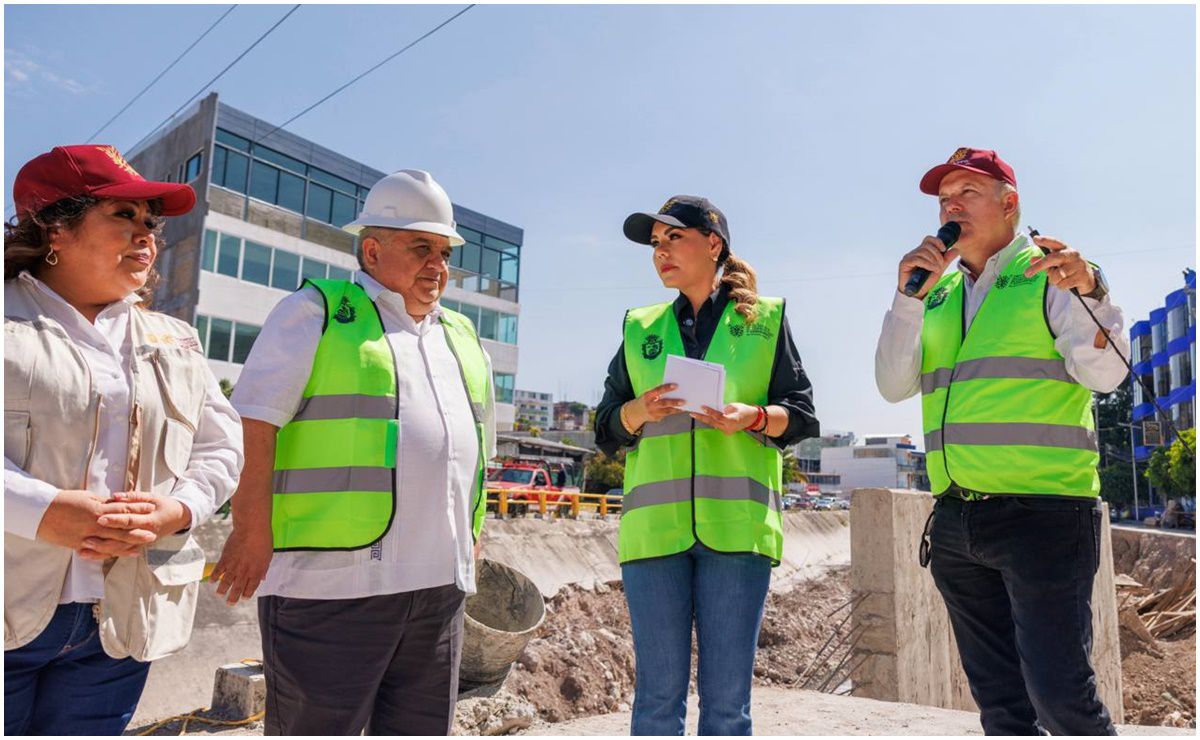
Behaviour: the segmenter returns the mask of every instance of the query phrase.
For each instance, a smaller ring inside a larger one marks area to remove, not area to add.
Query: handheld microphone
[[[904,288],[904,294],[911,297],[918,293],[923,285],[930,275],[930,271],[919,267],[913,270]],[[950,221],[940,227],[936,235],[938,239],[942,241],[947,250],[953,246],[961,234],[961,226],[956,222]]]

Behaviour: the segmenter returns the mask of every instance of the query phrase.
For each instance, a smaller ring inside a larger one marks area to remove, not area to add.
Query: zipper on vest
[[[79,490],[87,490],[88,475],[95,451],[98,445],[98,440],[100,428],[100,422],[102,395],[99,392],[94,395],[95,403],[94,427],[91,443],[83,471],[83,476],[79,486]]]

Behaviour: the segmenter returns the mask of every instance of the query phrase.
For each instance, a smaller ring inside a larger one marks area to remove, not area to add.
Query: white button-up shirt
[[[1049,327],[1055,337],[1055,348],[1064,359],[1066,371],[1083,386],[1100,393],[1112,392],[1125,378],[1128,370],[1111,346],[1099,350],[1093,345],[1099,329],[1074,295],[1050,285],[1047,292],[1046,311]],[[921,299],[905,296],[897,290],[891,308],[885,316],[875,355],[876,382],[881,395],[890,402],[899,402],[920,392],[921,344],[924,305]],[[988,259],[978,279],[974,279],[960,260],[957,268],[964,273],[963,285],[967,328],[971,324],[998,274],[1016,254],[1027,247],[1030,243],[1024,235],[1018,235],[1009,245]],[[1083,299],[1108,331],[1114,345],[1128,359],[1130,351],[1123,312],[1106,296],[1098,301],[1087,297]]]
[[[103,308],[93,324],[44,283],[24,271],[6,290],[29,291],[45,315],[59,323],[80,351],[88,367],[95,390],[101,396],[98,443],[87,472],[87,491],[103,496],[123,491],[127,466],[132,389],[130,314],[140,299],[134,294]],[[193,528],[206,521],[234,492],[243,461],[240,419],[221,391],[215,377],[209,372],[209,387],[197,426],[191,457],[184,475],[179,478],[171,495],[190,509]],[[5,457],[5,532],[34,540],[42,518],[59,489],[28,474]],[[59,603],[96,602],[104,595],[102,563],[84,559],[74,554]]]
[[[275,553],[259,594],[312,599],[344,599],[396,593],[453,584],[468,594],[475,592],[471,498],[479,452],[474,418],[457,360],[448,343],[436,309],[417,323],[406,311],[403,296],[388,290],[363,272],[356,279],[379,309],[387,337],[397,361],[399,422],[395,514],[390,530],[375,546],[353,551],[300,551]],[[308,286],[284,299],[272,310],[248,357],[233,394],[233,403],[242,416],[282,427],[295,416],[308,380],[324,324],[324,302],[315,288]],[[494,398],[487,399],[483,420],[494,440]]]

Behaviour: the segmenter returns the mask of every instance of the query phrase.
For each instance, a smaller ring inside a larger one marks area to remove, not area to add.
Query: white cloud
[[[5,75],[6,83],[33,90],[46,85],[54,87],[73,95],[78,95],[88,91],[87,87],[75,79],[58,74],[39,63],[22,52],[11,48],[5,48]]]

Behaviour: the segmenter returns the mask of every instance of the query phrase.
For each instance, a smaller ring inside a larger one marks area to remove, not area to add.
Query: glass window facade
[[[494,378],[496,401],[500,403],[513,403],[513,395],[515,387],[515,376],[511,374],[495,373]]]
[[[465,290],[487,294],[516,302],[518,298],[520,246],[464,226],[459,226],[457,230],[467,242],[455,250],[451,258],[450,283]]]
[[[260,326],[247,323],[197,314],[195,324],[206,358],[243,365],[261,329]]]
[[[209,229],[205,231],[201,260],[201,269],[259,285],[275,288],[290,292],[296,289],[303,278],[327,278],[350,280],[356,275],[356,271],[332,265],[325,262],[261,244],[232,235]]]
[[[190,182],[200,174],[202,163],[202,154],[198,153],[188,159],[185,165],[185,171],[184,182]]]

